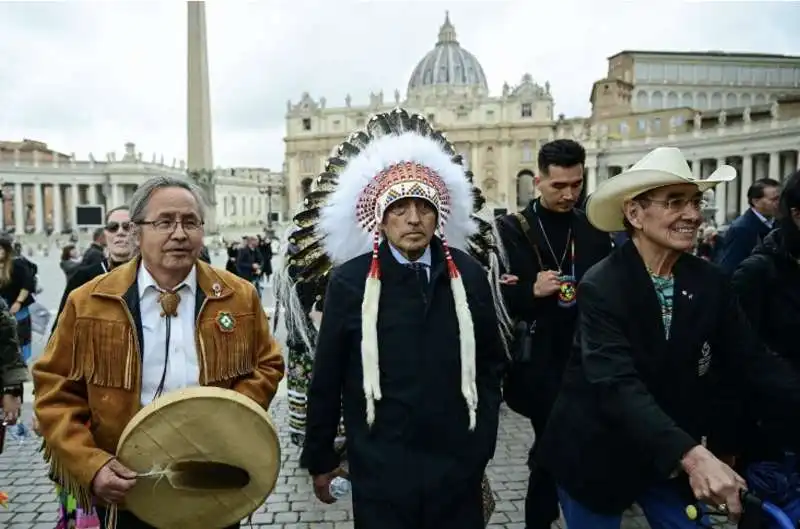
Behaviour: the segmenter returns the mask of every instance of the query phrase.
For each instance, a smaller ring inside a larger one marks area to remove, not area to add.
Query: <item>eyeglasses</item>
[[[174,232],[179,224],[180,224],[185,232],[194,232],[202,228],[204,224],[201,220],[188,218],[190,219],[161,219],[153,221],[141,221],[136,224],[143,225],[150,225],[156,232],[163,233],[170,233]]]
[[[673,212],[678,213],[685,211],[688,204],[696,211],[701,211],[708,206],[708,202],[701,197],[693,197],[691,198],[672,198],[665,200],[659,200],[647,198],[642,199],[643,202],[653,203],[665,208]]]
[[[114,233],[121,229],[124,232],[129,232],[131,228],[132,224],[131,222],[108,222],[105,227],[105,230]]]

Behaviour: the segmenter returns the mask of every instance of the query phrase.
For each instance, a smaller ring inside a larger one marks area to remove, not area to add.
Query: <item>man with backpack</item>
[[[577,283],[589,268],[608,255],[612,247],[609,236],[590,225],[583,211],[577,209],[584,183],[585,149],[575,141],[560,139],[543,145],[538,155],[538,173],[534,180],[541,197],[531,201],[522,212],[499,217],[497,221],[498,229],[507,257],[507,274],[503,294],[511,317],[518,322],[512,352],[512,363],[505,381],[504,396],[509,407],[530,419],[537,439],[543,434],[547,417],[554,403],[571,346],[577,317],[576,296]],[[534,463],[535,443],[528,459],[530,475],[526,501],[526,529],[548,529],[559,516],[557,492],[553,479]]]

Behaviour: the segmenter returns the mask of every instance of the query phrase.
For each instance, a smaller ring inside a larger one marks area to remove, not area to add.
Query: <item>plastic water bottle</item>
[[[329,486],[329,493],[334,499],[338,500],[348,495],[351,491],[351,484],[349,480],[341,476],[337,476],[332,479]]]

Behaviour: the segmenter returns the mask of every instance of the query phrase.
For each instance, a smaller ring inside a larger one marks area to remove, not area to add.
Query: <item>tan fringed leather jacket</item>
[[[114,455],[123,429],[140,408],[141,354],[141,320],[136,282],[139,260],[135,260],[85,284],[70,295],[42,357],[33,366],[36,399],[34,407],[45,442],[45,457],[50,463],[52,476],[85,507],[91,500],[90,488],[93,477]],[[269,331],[268,319],[252,285],[228,272],[197,261],[196,340],[200,369],[200,384],[236,390],[268,408],[284,373],[284,362],[279,346]]]

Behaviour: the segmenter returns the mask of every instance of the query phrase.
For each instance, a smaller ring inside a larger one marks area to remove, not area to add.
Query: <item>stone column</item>
[[[721,183],[716,186],[715,190],[715,221],[718,226],[722,226],[725,222],[728,210],[727,205],[727,183]],[[718,167],[726,163],[726,158],[719,158],[716,162]]]
[[[702,178],[701,168],[702,164],[701,159],[695,159],[691,161],[691,166],[692,174],[693,178],[698,180]]]
[[[287,154],[284,164],[285,173],[284,178],[286,189],[286,195],[288,203],[288,210],[291,217],[297,212],[298,206],[301,202],[299,191],[299,171],[297,157],[295,154]],[[233,207],[229,206],[225,215]],[[230,197],[228,200],[230,205]]]
[[[60,184],[58,182],[52,186],[53,214],[53,228],[56,235],[60,234],[64,228],[64,219],[63,204],[62,189]]]
[[[768,164],[768,157],[763,154],[758,155],[754,155],[755,159],[754,166],[755,164],[755,172],[754,179],[760,179],[768,177],[768,171],[769,173]]]
[[[779,177],[780,176],[781,180],[784,180],[794,172],[791,155],[787,152],[782,158],[781,168]]]
[[[516,172],[512,173],[509,166],[510,153],[512,148],[510,141],[499,141],[500,153],[500,164],[498,173],[505,176],[507,184],[505,191],[506,199],[504,204],[501,204],[501,207],[506,208],[508,212],[512,212],[517,211],[517,183]]]
[[[780,152],[771,152],[769,155],[769,178],[776,180],[780,180],[780,162],[781,158],[780,156]]]
[[[596,190],[598,182],[597,181],[597,168],[595,164],[591,164],[587,169],[587,180],[586,184],[587,188],[586,195],[588,196],[592,194]]]
[[[742,167],[739,190],[740,194],[738,208],[739,213],[743,213],[749,208],[747,194],[749,189],[753,182],[753,158],[751,154],[746,154],[742,156]]]
[[[71,223],[71,230],[77,230],[77,206],[80,205],[80,200],[79,187],[77,183],[73,183],[70,187],[71,191],[71,209],[70,213]]]
[[[45,220],[44,211],[44,204],[42,184],[38,183],[34,183],[34,203],[35,225],[35,233],[39,234],[45,232],[44,218]]]
[[[468,165],[468,169],[473,172],[474,175],[478,176],[479,158],[479,148],[478,144],[471,144],[470,153],[470,157]]]
[[[122,185],[114,182],[111,186],[111,201],[110,208],[115,208],[123,205],[125,201],[124,196]]]
[[[87,200],[89,205],[98,205],[99,203],[97,186],[94,184],[88,184],[87,191]]]
[[[23,185],[20,183],[14,183],[14,208],[15,230],[15,234],[24,234],[26,225],[25,212],[23,196]]]

